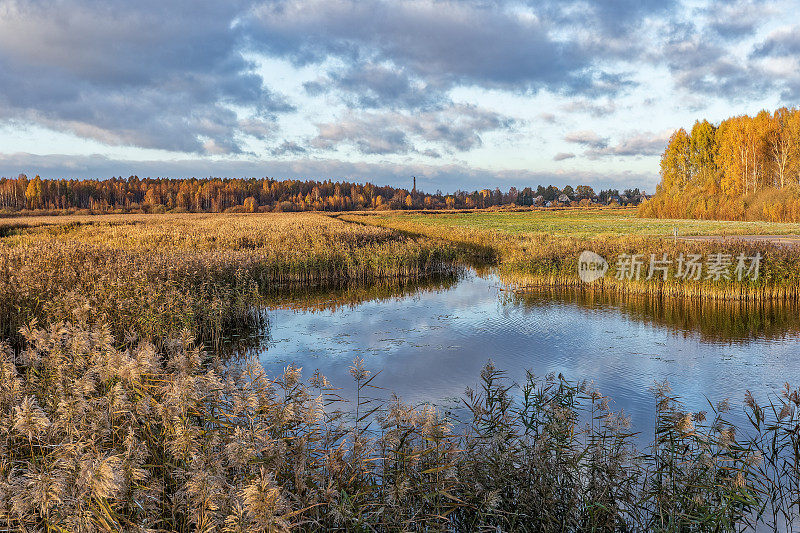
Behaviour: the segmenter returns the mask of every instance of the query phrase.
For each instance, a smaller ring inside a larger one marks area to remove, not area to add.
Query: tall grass
[[[665,383],[654,388],[657,416],[651,443],[630,431],[628,419],[587,383],[573,384],[557,376],[529,377],[517,387],[489,364],[475,389],[466,392],[457,418],[445,416],[433,406],[410,406],[381,392],[378,377],[356,360],[351,368],[355,403],[317,372],[304,381],[301,369],[288,366],[281,376],[267,376],[258,360],[222,360],[217,344],[232,332],[260,326],[259,307],[286,287],[382,282],[393,288],[452,271],[460,261],[494,256],[513,273],[560,275],[573,267],[566,255],[585,242],[503,237],[482,233],[419,236],[412,232],[355,225],[317,215],[272,215],[243,217],[216,215],[15,228],[0,240],[0,323],[6,343],[0,349],[0,527],[14,531],[290,531],[734,531],[748,528],[791,529],[800,519],[799,464],[800,390],[789,388],[764,406],[748,395],[749,428],[734,428],[724,420],[728,405],[710,406],[710,413],[687,413]],[[780,261],[791,262],[793,255],[778,253],[766,272],[780,275]],[[597,249],[602,253],[641,243],[619,240]],[[201,341],[215,348],[210,354],[200,348]],[[342,301],[359,295],[346,291]]]
[[[800,390],[788,388],[768,406],[759,405],[748,395],[749,428],[734,428],[723,420],[729,405],[710,406],[710,413],[686,413],[665,383],[654,387],[657,415],[652,444],[640,451],[625,414],[611,411],[608,400],[586,383],[572,384],[556,376],[529,377],[520,387],[512,386],[491,363],[482,372],[477,390],[464,393],[464,417],[450,421],[432,406],[411,407],[394,398],[377,397],[376,378],[357,360],[351,368],[357,400],[355,406],[343,403],[336,388],[317,372],[304,382],[300,369],[288,366],[280,377],[270,379],[256,360],[225,364],[200,350],[187,332],[164,343],[162,354],[149,342],[130,337],[118,347],[108,327],[81,321],[23,330],[24,349],[18,353],[4,347],[0,361],[0,522],[7,530],[92,531],[285,531],[289,530],[392,531],[735,531],[749,528],[790,529],[799,518],[797,473]]]
[[[658,297],[675,297],[692,299],[755,300],[800,300],[800,271],[797,267],[800,252],[797,248],[765,243],[743,241],[732,238],[724,242],[685,240],[643,235],[597,234],[593,236],[557,235],[530,230],[513,233],[479,225],[464,224],[455,226],[399,216],[393,217],[346,215],[343,219],[357,221],[472,248],[491,250],[482,256],[493,261],[503,279],[519,288],[557,287],[619,295],[637,294]],[[710,280],[705,278],[695,281],[674,278],[675,266],[665,282],[658,276],[646,280],[651,253],[659,260],[664,254],[673,261],[682,254],[699,254],[705,259],[713,253],[731,254],[734,259],[742,253],[749,257],[759,253],[762,259],[757,280],[744,279],[741,283],[733,274],[729,280]],[[609,262],[609,270],[605,277],[591,284],[584,284],[577,275],[578,256],[585,250],[595,251]],[[645,264],[639,280],[615,279],[616,263],[621,254],[640,254]]]
[[[77,309],[109,324],[118,339],[130,332],[152,339],[164,338],[187,328],[205,342],[217,345],[232,327],[256,329],[261,326],[259,308],[267,294],[277,294],[287,286],[322,287],[374,283],[378,281],[418,280],[453,270],[456,246],[400,235],[389,230],[348,224],[316,214],[290,215],[230,215],[153,217],[144,221],[55,225],[19,228],[0,240],[0,336],[18,342],[18,329],[34,318],[43,324],[72,319]]]

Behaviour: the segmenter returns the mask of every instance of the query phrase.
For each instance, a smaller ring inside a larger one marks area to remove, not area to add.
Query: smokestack
[[[415,193],[416,193],[416,178],[414,175],[413,180],[413,185],[412,192]]]

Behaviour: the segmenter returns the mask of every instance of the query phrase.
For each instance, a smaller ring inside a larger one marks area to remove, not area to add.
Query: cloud
[[[567,153],[561,152],[556,154],[553,158],[554,161],[561,161],[569,159],[574,158],[576,157],[574,153]]]
[[[379,64],[367,64],[363,65],[352,65],[347,71],[331,71],[327,76],[304,85],[309,94],[316,95],[333,92],[338,93],[342,102],[350,108],[371,109],[383,108],[390,109],[409,109],[430,108],[441,105],[449,101],[444,92],[420,80],[413,79],[408,73],[391,65]]]
[[[732,55],[728,49],[718,44],[708,41],[693,28],[686,28],[667,42],[663,51],[666,62],[677,87],[684,89],[694,95],[721,95],[730,99],[740,99],[762,93],[767,89],[771,82],[758,74],[752,65]]]
[[[708,18],[707,26],[724,40],[735,41],[753,35],[762,24],[766,21],[768,17],[774,14],[774,10],[768,4],[761,2],[756,3],[750,0],[739,1],[735,0],[717,0],[710,3],[703,11]]]
[[[605,148],[608,144],[609,140],[607,138],[599,136],[596,132],[589,130],[582,130],[576,131],[567,134],[563,139],[567,142],[582,145],[597,149]]]
[[[233,23],[239,13],[241,3],[185,0],[170,2],[147,0],[134,2],[65,0],[57,3],[10,0],[0,3],[0,120],[31,123],[109,144],[203,153],[212,149],[232,154],[241,151],[241,137],[248,135],[264,136],[276,114],[293,110],[286,98],[270,90],[241,54],[242,35]],[[234,107],[247,109],[252,114],[243,121]]]
[[[800,54],[800,34],[797,33],[800,31],[800,25],[784,28],[775,31],[768,35],[765,40],[757,45],[753,51],[752,56],[756,58],[788,56]]]
[[[751,99],[760,99],[769,94],[781,94],[784,100],[791,101],[800,95],[792,88],[800,83],[797,58],[800,51],[799,26],[787,27],[773,31],[760,41],[755,39],[758,29],[778,13],[776,9],[747,1],[721,2],[714,2],[699,11],[706,17],[697,23],[685,22],[672,24],[660,50],[651,60],[657,64],[665,64],[671,73],[675,86],[691,97],[721,97],[731,102],[742,102]]]
[[[317,149],[332,149],[343,144],[353,145],[362,154],[405,154],[419,151],[416,145],[421,142],[434,144],[449,152],[467,152],[482,145],[481,133],[512,128],[514,120],[495,112],[464,104],[455,104],[442,110],[417,113],[384,112],[348,113],[335,122],[318,124],[318,135],[310,142]]]
[[[651,156],[660,155],[664,150],[672,132],[670,130],[658,133],[644,132],[634,132],[628,135],[617,144],[612,146],[594,146],[585,153],[590,158],[596,158],[608,156]]]
[[[530,4],[521,12],[518,4],[508,1],[488,2],[448,0],[385,1],[381,0],[295,0],[264,3],[252,10],[253,16],[244,22],[251,35],[252,46],[271,55],[286,58],[298,65],[318,64],[333,57],[343,65],[343,72],[329,75],[333,82],[346,85],[354,70],[366,65],[391,64],[401,74],[423,82],[429,88],[449,88],[460,84],[523,91],[549,90],[593,94],[614,94],[630,85],[630,81],[617,73],[606,72],[595,64],[596,57],[615,53],[604,48],[603,40],[555,37],[557,33],[570,32],[569,26],[559,24],[580,2],[545,2],[538,5]],[[611,23],[614,18],[626,21],[626,28],[641,22],[637,15],[650,11],[632,0],[619,10],[613,2],[604,2],[596,9],[616,32],[622,27]],[[391,90],[403,89],[404,80],[388,75]],[[661,10],[664,2],[647,2],[652,9]],[[594,20],[583,19],[584,28],[595,27]],[[362,86],[365,80],[351,80]],[[326,83],[317,82],[316,90]]]
[[[281,145],[274,148],[270,150],[271,155],[276,156],[291,154],[297,155],[298,154],[303,154],[307,152],[307,149],[297,143],[293,141],[284,141]]]

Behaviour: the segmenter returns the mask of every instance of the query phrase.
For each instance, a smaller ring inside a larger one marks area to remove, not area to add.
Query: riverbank
[[[696,299],[760,300],[765,299],[800,299],[800,249],[782,244],[800,229],[796,224],[702,221],[682,221],[638,219],[625,209],[592,211],[575,209],[558,215],[538,212],[501,214],[480,213],[448,215],[402,214],[340,215],[342,220],[367,224],[473,248],[489,250],[503,278],[521,290],[527,287],[561,287],[584,291],[650,295]],[[578,275],[578,261],[582,251],[596,252],[608,264],[604,275],[591,283],[585,283]],[[690,273],[684,268],[690,259],[696,263]],[[762,239],[748,238],[755,234],[769,236]],[[651,273],[652,266],[658,262],[661,268]]]

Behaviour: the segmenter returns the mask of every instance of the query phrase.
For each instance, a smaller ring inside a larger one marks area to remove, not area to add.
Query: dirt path
[[[741,241],[752,243],[770,243],[780,246],[793,247],[800,246],[800,235],[732,235],[728,236],[681,236],[677,239],[685,240],[718,242]]]

